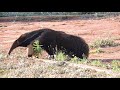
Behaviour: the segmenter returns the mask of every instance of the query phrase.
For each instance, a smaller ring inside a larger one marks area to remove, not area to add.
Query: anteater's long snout
[[[19,42],[17,40],[15,41],[14,42],[11,47],[8,53],[9,56],[13,50],[17,47],[19,46]]]

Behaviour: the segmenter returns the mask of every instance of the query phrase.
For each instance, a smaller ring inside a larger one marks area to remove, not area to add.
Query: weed
[[[105,47],[118,46],[119,44],[114,42],[112,39],[103,39],[105,40],[101,39],[97,39],[99,40],[94,41],[92,45],[89,46],[92,48],[94,48]]]
[[[55,60],[62,61],[66,60],[67,58],[67,57],[62,51],[58,51],[56,55]]]
[[[71,58],[71,61],[74,62],[78,62],[78,57],[74,56],[76,57]]]
[[[78,63],[87,64],[88,62],[88,61],[85,56],[83,59],[77,58],[79,57],[73,56],[75,57],[71,58],[71,62]]]
[[[39,40],[35,40],[33,44],[34,55],[39,58],[39,54],[43,53],[42,52],[42,47],[41,49],[42,44],[41,46]]]

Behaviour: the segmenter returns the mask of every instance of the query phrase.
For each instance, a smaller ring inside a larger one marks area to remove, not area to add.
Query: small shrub
[[[34,55],[37,57],[39,57],[39,54],[43,53],[42,52],[42,47],[41,49],[42,44],[41,46],[39,40],[35,40],[33,44]]]
[[[78,60],[78,63],[86,64],[90,63],[88,62],[90,61],[84,58],[82,60],[81,58],[79,62]]]
[[[66,60],[67,58],[67,57],[62,51],[58,51],[60,52],[57,52],[55,59],[55,60],[62,61]]]
[[[108,39],[102,40],[104,39],[99,39],[95,41],[94,41],[92,45],[89,47],[94,48],[105,47],[118,46],[119,44],[114,42],[112,39]]]
[[[78,63],[86,64],[90,61],[87,59],[85,58],[87,57],[83,57],[83,59],[77,58],[79,57],[73,56],[75,57],[71,58],[71,62]]]
[[[74,62],[78,62],[78,60],[79,58],[75,56],[72,58],[71,57],[71,61]]]

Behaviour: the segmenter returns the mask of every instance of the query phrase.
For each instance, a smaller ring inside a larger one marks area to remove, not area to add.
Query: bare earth
[[[2,21],[1,17],[0,20],[0,56],[0,77],[23,77],[21,78],[30,77],[44,77],[42,78],[49,77],[75,77],[119,77],[114,74],[112,76],[111,71],[110,71],[106,69],[106,70],[99,68],[83,65],[78,64],[76,65],[68,62],[61,66],[59,62],[44,60],[48,54],[44,51],[40,60],[32,58],[27,58],[27,52],[26,48],[22,48],[22,47],[17,48],[12,52],[10,57],[6,58],[2,57],[2,53],[6,55],[7,55],[8,52],[13,42],[22,34],[39,29],[46,28],[50,28],[59,31],[63,31],[69,34],[78,36],[84,38],[89,45],[91,45],[95,40],[109,38],[114,39],[115,42],[120,43],[120,29],[119,31],[120,25],[120,16],[118,17],[102,19],[97,19],[91,20],[93,19],[81,20],[82,19],[74,20],[68,20],[42,21],[30,21],[26,22],[20,21],[15,22],[11,21],[7,18],[9,20]],[[90,60],[94,60],[98,59],[102,61],[108,62],[114,60],[120,60],[120,54],[119,56],[120,50],[120,45],[113,47],[100,48],[105,52],[97,53],[91,53],[95,49],[90,49],[89,61]]]
[[[59,31],[63,31],[69,34],[70,34],[74,35],[79,36],[85,39],[88,44],[90,44],[97,39],[112,38],[116,39],[115,40],[115,42],[120,42],[120,26],[119,17],[115,17],[117,18],[110,18],[98,20],[90,20],[92,19],[84,20],[72,20],[54,21],[51,22],[51,21],[31,22],[21,22],[23,21],[15,22],[0,22],[0,49],[4,50],[5,53],[6,51],[6,55],[13,42],[16,39],[22,34],[27,32],[32,31],[43,28],[49,28],[54,29]],[[90,53],[89,59],[98,59],[105,60],[120,59],[120,54],[119,56],[120,50],[120,46],[115,46],[117,47],[112,47],[102,48],[102,50],[106,52],[102,53],[98,53],[100,54],[94,53]]]

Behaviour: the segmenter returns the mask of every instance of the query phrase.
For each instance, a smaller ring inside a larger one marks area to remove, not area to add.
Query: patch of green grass
[[[90,61],[84,57],[85,58],[81,59],[75,56],[76,57],[71,58],[71,62],[77,63],[86,64]]]
[[[99,67],[103,67],[103,68],[110,69],[116,72],[120,72],[120,61],[116,60],[114,60],[110,63],[103,63],[102,61],[98,60],[93,60],[95,61],[91,61],[87,63],[87,64]],[[109,65],[109,68],[108,67]]]
[[[68,60],[68,58],[71,62],[80,63],[84,63],[82,62],[87,63],[87,59],[85,57],[82,59],[79,58],[75,56],[72,58],[71,58],[67,55],[63,54],[65,53],[61,51],[58,51],[56,54],[55,60],[61,61]]]
[[[117,46],[119,45],[119,43],[115,43],[114,40],[110,39],[98,39],[94,41],[92,45],[90,45],[91,48],[95,48],[104,47],[109,47],[114,46],[112,47]]]
[[[91,61],[90,65],[96,66],[99,67],[106,67],[105,64],[104,64],[99,60],[93,60],[95,61]]]
[[[74,62],[78,62],[78,60],[79,58],[75,56],[76,57],[71,58],[71,61]]]
[[[69,59],[71,61],[69,62],[80,63],[85,63],[83,64],[88,63],[88,61],[85,57],[82,59],[79,58],[75,56],[72,58],[68,58],[70,57],[66,55],[61,51],[60,51],[58,52],[57,53],[55,59],[55,60],[60,61],[68,60]]]
[[[55,60],[62,61],[66,60],[67,58],[67,57],[62,51],[58,51],[60,52],[57,52],[55,59]]]

